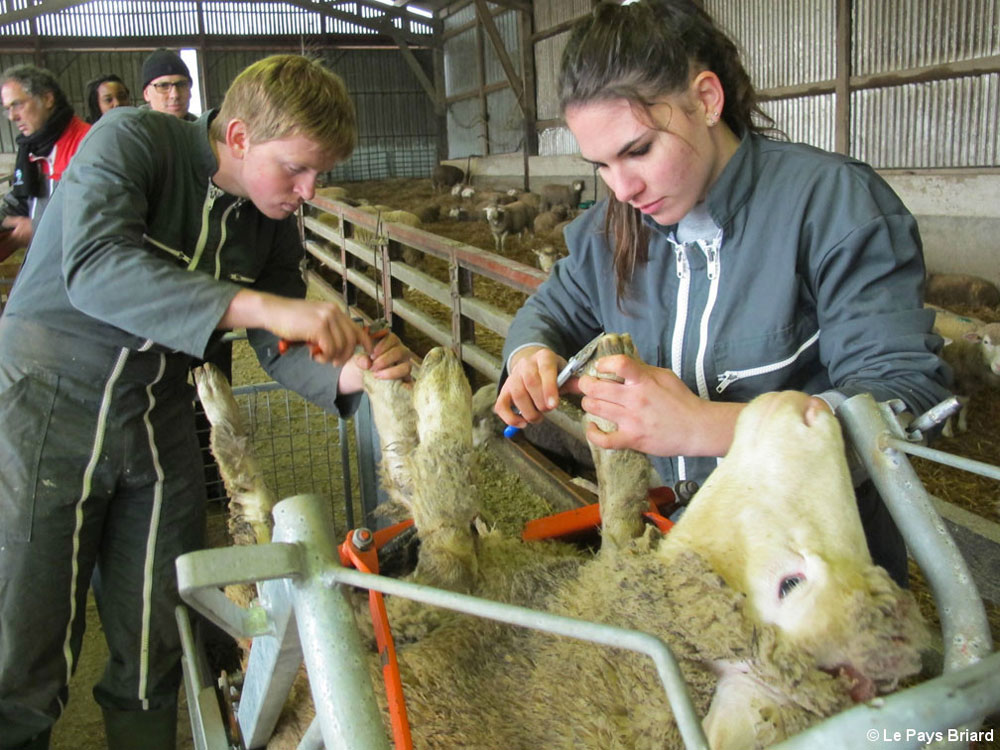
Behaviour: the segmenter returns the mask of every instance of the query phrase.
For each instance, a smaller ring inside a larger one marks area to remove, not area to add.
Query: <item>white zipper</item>
[[[734,382],[747,378],[770,373],[786,367],[794,363],[804,351],[817,341],[821,331],[817,330],[810,338],[799,347],[793,355],[781,361],[763,366],[741,370],[728,370],[718,376],[719,382],[716,388],[716,392],[721,394]]]
[[[681,378],[684,334],[686,323],[690,281],[690,269],[683,245],[676,243],[671,235],[670,240],[674,247],[676,266],[676,273],[679,280],[677,298],[675,322],[671,346],[671,363],[673,371]]]
[[[221,250],[226,238],[227,220],[230,213],[242,204],[243,198],[237,200],[225,210],[221,218],[221,235],[215,251],[215,270],[214,277],[219,280],[221,271]]]
[[[149,243],[186,263],[190,261],[190,259],[187,255],[180,251],[176,250],[157,240],[147,234],[143,234],[143,239]]]
[[[683,345],[686,322],[690,283],[690,268],[683,245],[677,242],[672,233],[668,238],[673,247],[675,253],[676,273],[679,280],[674,328],[671,346],[671,369],[680,379],[682,371],[682,365]],[[678,480],[686,480],[686,471],[685,460],[683,456],[677,456],[677,474]]]
[[[721,266],[719,249],[722,241],[722,231],[720,230],[711,242],[697,241],[699,246],[705,254],[707,259],[707,274],[710,284],[707,300],[701,316],[699,328],[699,344],[696,362],[696,382],[699,396],[704,399],[709,399],[708,388],[705,373],[705,359],[707,348],[709,320],[717,298]]]
[[[195,270],[202,255],[208,237],[210,213],[216,199],[225,193],[213,184],[210,179],[208,185],[206,197],[203,207],[202,220],[200,232],[196,245],[195,253],[188,266],[189,271]]]

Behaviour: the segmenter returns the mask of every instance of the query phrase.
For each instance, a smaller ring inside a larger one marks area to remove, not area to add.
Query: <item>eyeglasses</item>
[[[167,95],[172,87],[176,87],[178,93],[182,93],[190,89],[192,82],[185,80],[170,82],[155,82],[150,84],[155,88],[158,93]]]

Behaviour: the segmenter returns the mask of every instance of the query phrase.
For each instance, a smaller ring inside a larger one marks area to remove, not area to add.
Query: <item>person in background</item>
[[[114,74],[104,74],[86,83],[86,99],[88,107],[88,123],[93,124],[105,113],[120,106],[131,106],[131,95],[129,90],[122,79]]]
[[[144,61],[142,67],[143,96],[149,108],[187,120],[192,121],[198,119],[188,111],[190,105],[192,81],[188,68],[178,54],[165,48],[160,48],[151,53]]]
[[[938,356],[942,342],[932,331],[933,313],[922,306],[924,264],[917,222],[873,168],[852,158],[773,138],[735,45],[699,5],[689,0],[641,0],[625,5],[603,1],[574,27],[563,54],[558,88],[562,112],[584,159],[595,166],[611,194],[566,227],[568,254],[514,317],[504,346],[505,376],[494,410],[508,424],[523,427],[558,405],[557,373],[571,355],[600,332],[631,334],[642,363],[623,357],[604,357],[596,366],[619,382],[585,376],[571,382],[570,391],[582,393],[582,409],[618,425],[612,433],[589,426],[588,438],[601,448],[638,450],[649,455],[664,485],[688,478],[702,483],[730,447],[736,418],[749,400],[766,391],[797,390],[822,398],[832,411],[853,394],[869,393],[879,402],[898,398],[916,415],[948,397],[946,368]],[[874,561],[906,586],[906,546],[870,480],[858,473],[855,484],[860,513]]]
[[[20,133],[16,138],[17,150],[13,185],[0,204],[0,261],[4,260],[17,250],[28,247],[33,235],[33,227],[41,217],[51,195],[90,126],[76,116],[54,75],[48,70],[28,64],[9,67],[0,77],[0,97],[6,115]]]
[[[233,80],[220,109],[191,122],[128,106],[106,113],[93,128],[46,211],[0,324],[0,723],[0,750],[43,750],[68,697],[68,684],[81,648],[90,580],[111,656],[93,693],[102,710],[110,750],[173,750],[175,742],[181,647],[174,612],[178,599],[175,559],[203,544],[206,492],[194,425],[194,390],[188,381],[190,362],[226,329],[245,328],[263,369],[279,382],[333,413],[352,414],[361,400],[363,370],[383,379],[408,378],[411,354],[393,333],[376,342],[333,302],[307,300],[299,265],[304,254],[294,212],[314,195],[317,177],[351,154],[357,139],[355,110],[341,79],[316,61],[295,55],[277,55],[254,63]],[[311,342],[280,355],[279,340]]]

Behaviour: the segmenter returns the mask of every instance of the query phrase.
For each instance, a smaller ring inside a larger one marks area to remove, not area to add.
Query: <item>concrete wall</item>
[[[924,245],[926,263],[930,272],[968,273],[985,278],[1000,286],[1000,169],[990,170],[887,171],[882,174],[917,219]],[[584,200],[595,199],[595,179],[592,167],[577,156],[545,156],[529,158],[529,184],[534,189],[548,183],[568,184],[575,179],[585,180]],[[471,183],[507,188],[523,186],[524,159],[520,153],[479,158],[455,160],[447,162],[471,171]],[[603,183],[597,178],[596,196],[602,197],[607,193]]]
[[[987,172],[963,171],[924,173],[886,171],[883,175],[917,219],[924,245],[925,258],[929,272],[952,272],[973,274],[987,279],[1000,286],[1000,169]]]

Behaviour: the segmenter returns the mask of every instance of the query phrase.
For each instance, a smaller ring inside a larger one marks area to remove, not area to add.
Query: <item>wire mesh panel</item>
[[[309,493],[331,498],[338,531],[345,528],[345,519],[349,517],[345,506],[358,496],[355,446],[351,430],[341,430],[339,418],[275,383],[264,383],[233,388],[245,429],[262,471],[264,481],[278,500],[298,494]],[[227,494],[210,451],[203,449],[207,488],[211,511],[223,510],[227,503]],[[349,453],[346,469],[342,458],[341,433],[345,436]]]

